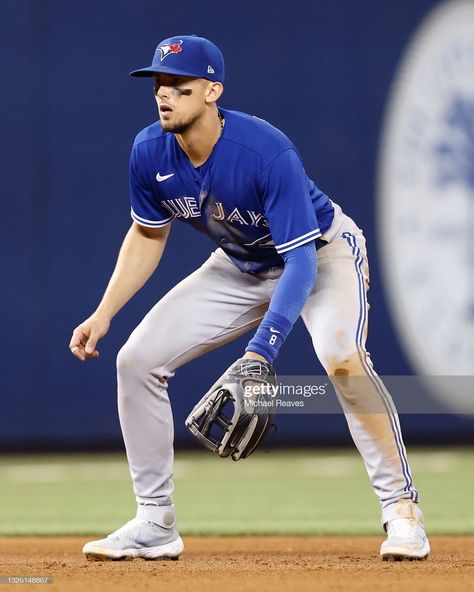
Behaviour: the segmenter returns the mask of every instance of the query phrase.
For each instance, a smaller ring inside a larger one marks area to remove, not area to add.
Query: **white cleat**
[[[427,558],[430,552],[429,542],[425,532],[423,515],[417,504],[408,499],[402,499],[386,508],[383,513],[384,527],[387,533],[387,539],[382,543],[380,553],[383,560],[391,560],[395,561],[408,560],[422,560]]]
[[[177,559],[184,549],[184,545],[175,525],[175,515],[173,506],[154,508],[155,515],[152,516],[156,522],[150,521],[149,512],[139,506],[137,516],[120,528],[103,539],[89,542],[83,548],[83,553],[89,561],[128,560],[139,558],[151,560],[160,559]]]

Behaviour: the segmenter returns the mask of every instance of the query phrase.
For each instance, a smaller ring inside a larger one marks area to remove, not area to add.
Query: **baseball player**
[[[101,559],[178,557],[184,548],[177,530],[173,497],[173,419],[167,392],[168,381],[179,367],[251,330],[251,337],[242,359],[270,367],[300,314],[311,336],[316,354],[335,387],[352,435],[381,506],[381,522],[388,535],[381,548],[382,558],[423,559],[430,551],[394,403],[375,370],[366,349],[369,275],[365,239],[357,225],[307,177],[298,150],[282,132],[259,118],[217,106],[223,92],[224,60],[220,50],[206,38],[184,35],[163,40],[156,49],[151,66],[134,71],[130,75],[153,77],[159,120],[140,132],[134,142],[130,158],[131,226],[125,238],[111,279],[97,310],[74,330],[70,345],[71,352],[81,360],[98,357],[97,343],[107,332],[112,318],[153,274],[160,261],[172,223],[175,219],[209,235],[218,246],[207,261],[160,300],[133,332],[117,357],[119,415],[137,504],[137,516],[104,539],[85,544],[83,551],[88,559]],[[384,411],[367,414],[367,400]]]

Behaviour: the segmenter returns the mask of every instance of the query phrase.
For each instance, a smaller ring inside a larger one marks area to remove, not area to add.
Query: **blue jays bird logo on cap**
[[[178,53],[182,51],[182,47],[181,46],[183,42],[182,40],[169,44],[160,45],[157,49],[159,49],[161,53],[161,60],[159,61],[163,61],[168,55]]]

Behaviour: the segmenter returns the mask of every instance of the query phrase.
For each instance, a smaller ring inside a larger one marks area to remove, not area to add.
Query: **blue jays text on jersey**
[[[263,120],[240,112],[219,109],[226,120],[222,133],[207,161],[200,167],[194,168],[172,133],[164,132],[159,122],[152,124],[137,135],[132,150],[130,165],[131,215],[136,222],[145,226],[158,228],[166,225],[176,218],[209,235],[226,253],[241,271],[257,273],[271,267],[284,264],[280,254],[319,238],[331,225],[334,214],[333,202],[307,177],[297,149],[283,133]]]

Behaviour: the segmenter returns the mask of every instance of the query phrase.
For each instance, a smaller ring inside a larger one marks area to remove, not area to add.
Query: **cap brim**
[[[151,77],[157,73],[161,73],[185,76],[196,78],[200,78],[204,76],[195,73],[175,68],[159,65],[161,66],[152,66],[132,71],[129,75],[136,77]]]

